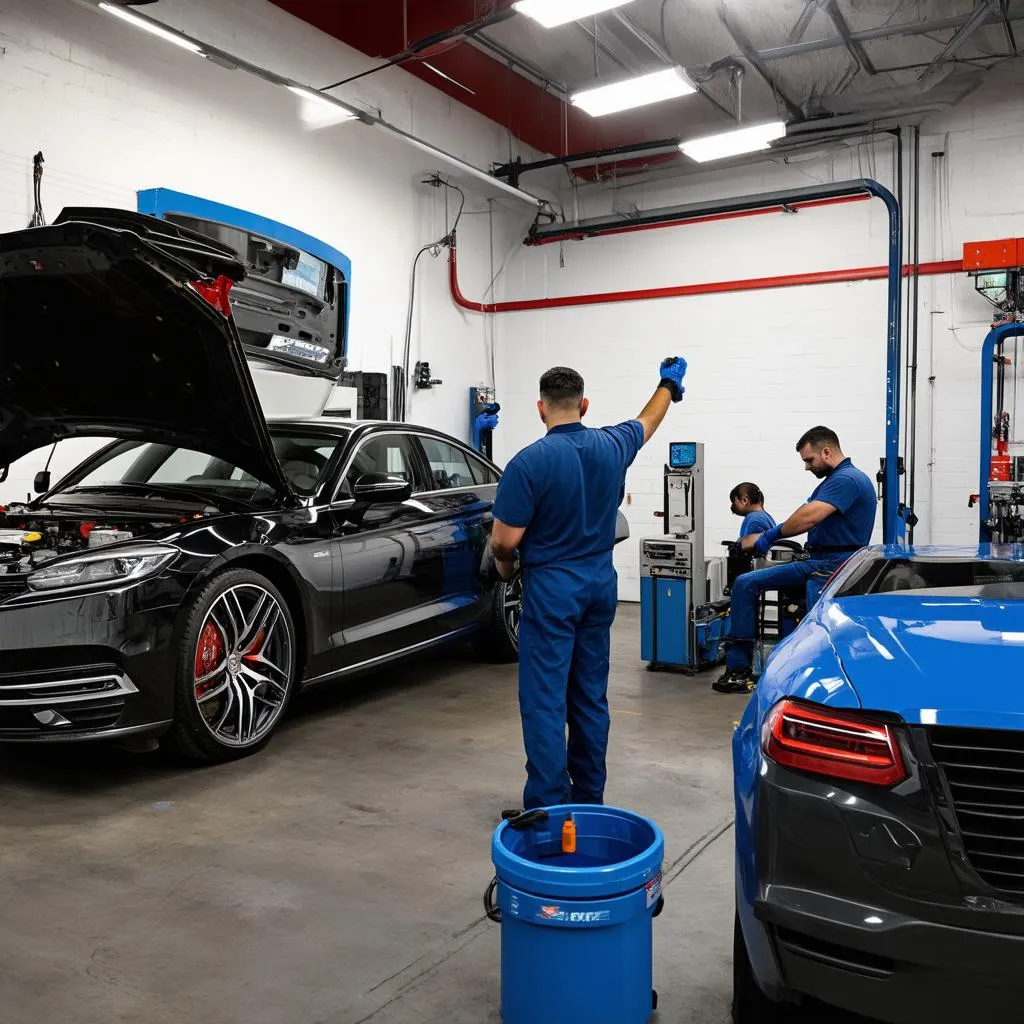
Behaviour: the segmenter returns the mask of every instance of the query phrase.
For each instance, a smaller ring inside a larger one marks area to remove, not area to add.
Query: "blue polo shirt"
[[[847,458],[820,482],[808,500],[825,502],[834,506],[836,511],[808,532],[807,548],[859,548],[869,544],[874,526],[877,509],[877,496],[874,484],[866,474],[854,467],[850,459]]]
[[[751,534],[759,534],[764,533],[776,526],[776,522],[771,515],[762,509],[745,514],[740,527],[739,540]]]
[[[605,553],[610,557],[614,544],[617,510],[624,497],[626,471],[644,443],[644,431],[639,421],[631,420],[615,426],[589,429],[579,422],[552,427],[545,436],[516,454],[506,467],[498,487],[493,516],[511,527],[527,528],[520,546],[521,565],[532,567]]]

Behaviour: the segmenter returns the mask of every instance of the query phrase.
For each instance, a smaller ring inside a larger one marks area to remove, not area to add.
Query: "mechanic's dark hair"
[[[827,445],[841,452],[839,439],[836,433],[828,427],[818,425],[812,428],[802,435],[796,446],[796,451],[799,452],[805,445],[811,445],[816,451]]]
[[[742,498],[747,498],[753,505],[763,505],[765,500],[764,494],[757,485],[751,482],[743,482],[734,487],[730,494],[730,503]]]
[[[540,379],[539,389],[541,398],[549,405],[568,407],[572,406],[579,407],[584,396],[584,381],[581,375],[573,369],[561,366],[557,366],[550,369],[543,374]]]

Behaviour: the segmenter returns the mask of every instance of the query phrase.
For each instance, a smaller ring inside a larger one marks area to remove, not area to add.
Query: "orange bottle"
[[[573,819],[570,817],[565,820],[562,829],[562,852],[566,854],[576,853],[576,827]]]

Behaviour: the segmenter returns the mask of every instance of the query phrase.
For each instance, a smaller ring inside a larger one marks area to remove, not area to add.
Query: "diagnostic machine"
[[[704,447],[702,442],[682,441],[669,444],[669,459],[664,468],[664,536],[642,538],[640,552],[641,608],[641,656],[650,669],[672,669],[695,672],[720,661],[720,639],[724,632],[730,602],[722,596],[725,587],[726,559],[705,556]]]

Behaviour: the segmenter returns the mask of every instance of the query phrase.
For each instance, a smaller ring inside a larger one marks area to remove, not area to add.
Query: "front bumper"
[[[892,1024],[957,1024],[974,1019],[1009,1019],[1024,1002],[1024,901],[1012,903],[955,867],[946,828],[935,811],[935,792],[930,783],[927,749],[912,739],[903,751],[914,772],[911,778],[892,790],[815,778],[767,763],[757,785],[757,888],[750,925],[763,931],[781,978],[766,979],[766,987],[792,999],[807,996]]]
[[[93,740],[158,734],[169,728],[173,714],[176,657],[175,628],[180,600],[173,582],[157,580],[114,591],[32,600],[25,597],[0,604],[0,742],[52,742]]]

